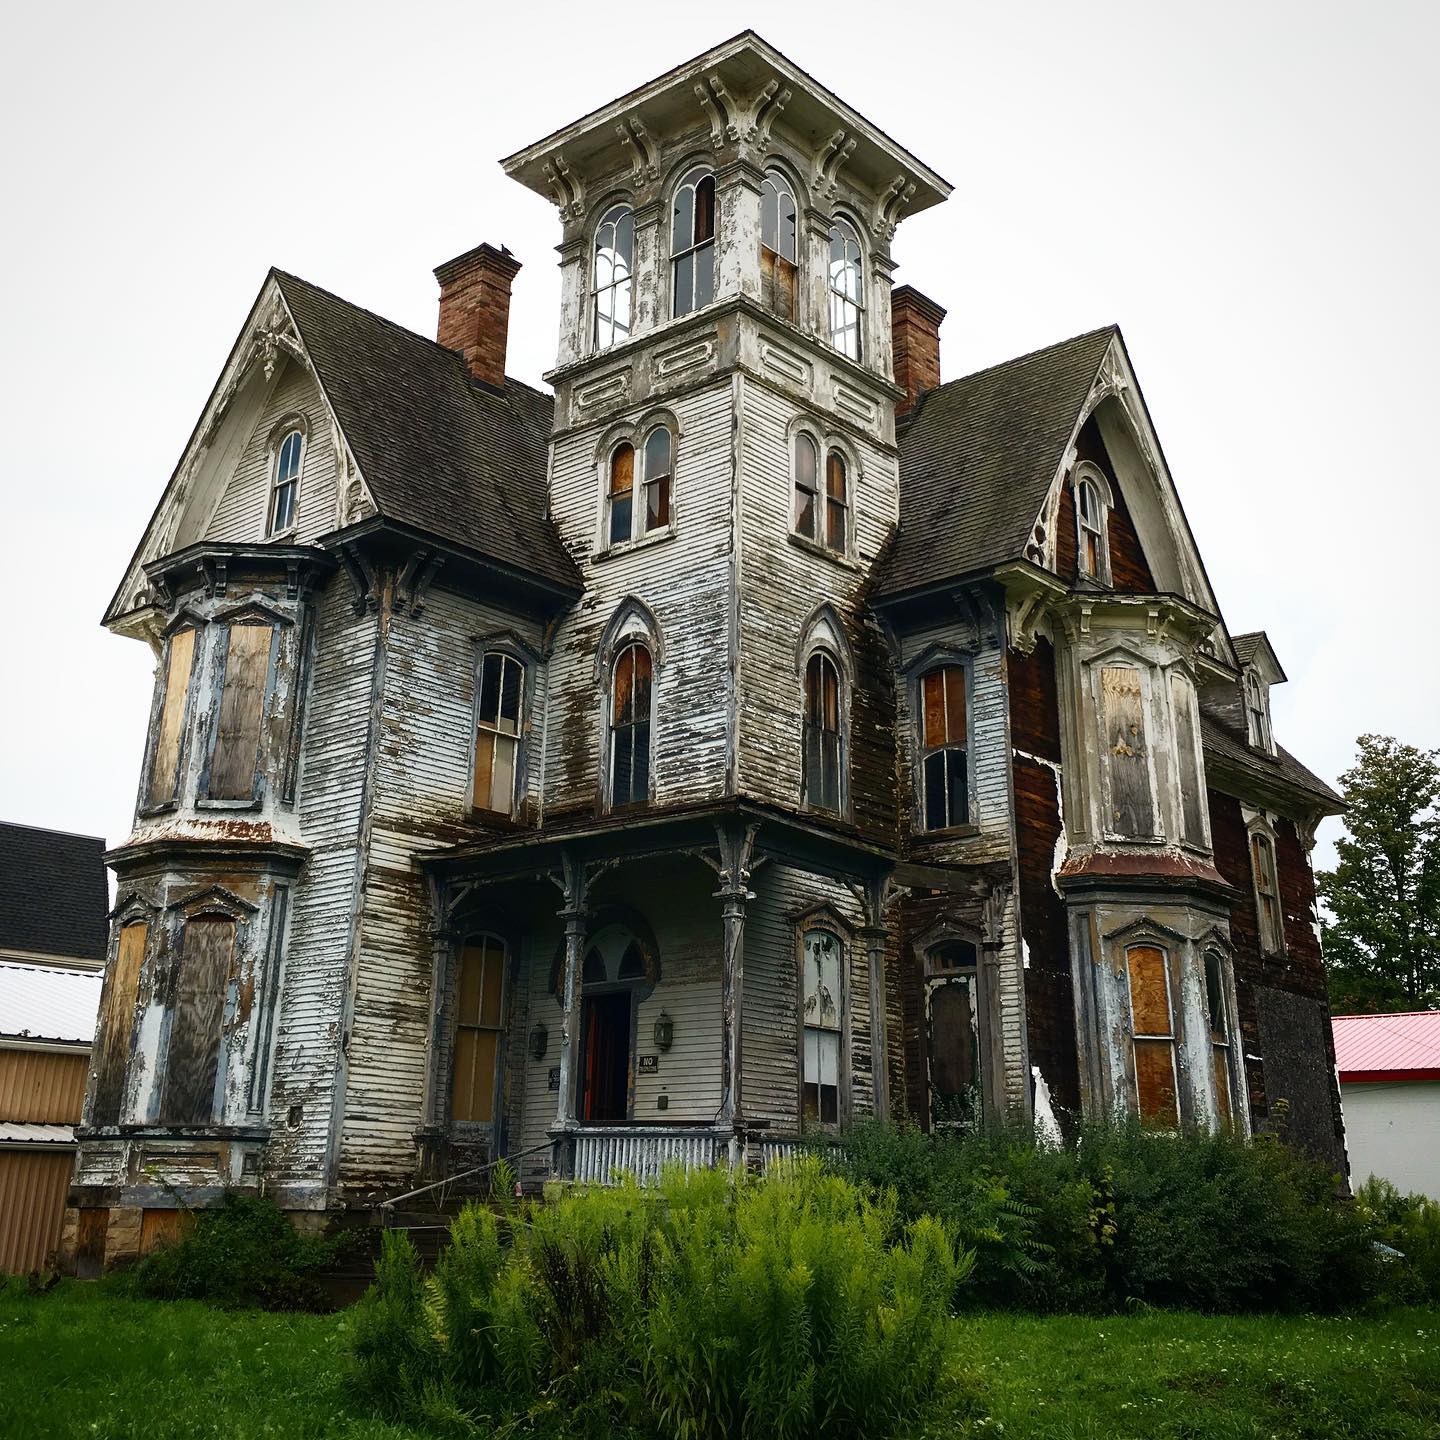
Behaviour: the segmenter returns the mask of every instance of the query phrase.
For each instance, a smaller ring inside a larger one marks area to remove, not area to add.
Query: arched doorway
[[[614,921],[601,925],[588,939],[582,962],[577,1117],[584,1123],[622,1123],[631,1118],[637,1011],[640,1000],[650,993],[657,977],[655,956],[628,924]]]

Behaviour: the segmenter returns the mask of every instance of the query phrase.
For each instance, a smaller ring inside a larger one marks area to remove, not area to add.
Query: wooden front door
[[[580,1114],[584,1122],[623,1122],[628,1119],[630,1067],[632,994],[628,989],[584,995],[582,1088]]]

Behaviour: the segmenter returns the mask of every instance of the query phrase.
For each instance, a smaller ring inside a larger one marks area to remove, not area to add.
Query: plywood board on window
[[[218,1066],[225,996],[230,974],[234,937],[234,922],[226,917],[201,915],[187,922],[172,1014],[164,1083],[162,1124],[209,1124],[215,1119]]]
[[[213,799],[249,800],[253,794],[273,627],[267,625],[239,624],[230,627],[223,690],[210,766],[208,796]]]
[[[115,962],[106,986],[98,1030],[98,1049],[92,1123],[99,1125],[117,1124],[119,1120],[130,1053],[140,971],[145,951],[149,927],[143,923],[134,923],[121,927]]]

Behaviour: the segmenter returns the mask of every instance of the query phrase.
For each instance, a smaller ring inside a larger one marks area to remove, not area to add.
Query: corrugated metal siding
[[[22,1121],[75,1124],[80,1120],[88,1074],[89,1054],[14,1050],[0,1050],[0,1121]]]
[[[59,1154],[24,1150],[0,1150],[0,1273],[25,1273],[45,1266],[58,1246],[66,1194],[74,1161],[74,1152],[68,1149]]]

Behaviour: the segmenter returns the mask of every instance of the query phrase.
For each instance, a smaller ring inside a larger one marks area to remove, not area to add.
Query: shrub
[[[222,1308],[255,1307],[276,1310],[316,1310],[328,1308],[327,1298],[318,1280],[350,1245],[350,1236],[303,1236],[268,1199],[229,1194],[221,1209],[195,1212],[190,1232],[175,1243],[155,1250],[138,1262],[126,1279],[140,1294],[157,1299],[198,1299]]]
[[[1421,1194],[1402,1195],[1391,1182],[1372,1175],[1356,1192],[1357,1206],[1374,1227],[1376,1238],[1399,1255],[1390,1255],[1381,1265],[1385,1295],[1398,1303],[1440,1303],[1440,1203]]]
[[[944,1222],[929,1215],[902,1223],[892,1193],[868,1195],[809,1159],[755,1180],[711,1172],[668,1173],[657,1192],[643,1192],[633,1181],[610,1189],[566,1191],[513,1217],[511,1248],[501,1256],[493,1216],[475,1206],[463,1212],[435,1275],[421,1281],[413,1247],[387,1236],[380,1271],[356,1318],[353,1351],[362,1386],[390,1414],[449,1426],[509,1422],[543,1434],[660,1435],[702,1440],[733,1436],[884,1436],[910,1432],[951,1377],[955,1332],[949,1306],[971,1263]]]

